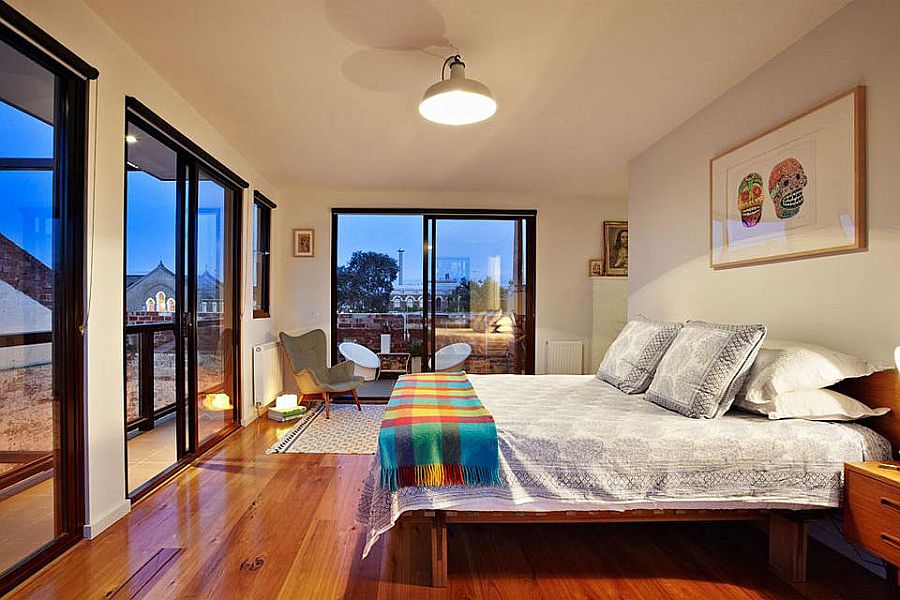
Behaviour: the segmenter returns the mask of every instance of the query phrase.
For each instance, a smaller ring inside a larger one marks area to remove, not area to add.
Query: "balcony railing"
[[[171,322],[152,323],[128,324],[125,329],[126,337],[126,427],[129,432],[136,430],[147,431],[154,429],[156,421],[176,411],[176,395],[174,387],[175,375],[175,324]],[[158,373],[162,369],[166,369],[167,373]]]
[[[125,358],[126,374],[126,427],[128,432],[153,430],[158,420],[175,412],[177,403],[176,390],[177,364],[175,350],[176,323],[169,321],[157,321],[146,323],[130,323],[125,326],[126,340]],[[222,355],[226,350],[221,348],[222,322],[219,316],[202,316],[197,319],[198,368],[197,373],[198,397],[203,398],[209,394],[225,391],[224,377],[225,361]]]

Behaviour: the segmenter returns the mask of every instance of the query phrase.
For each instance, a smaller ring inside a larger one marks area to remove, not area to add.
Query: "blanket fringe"
[[[457,485],[474,486],[495,486],[501,484],[499,469],[479,466],[471,466],[432,464],[428,465],[405,466],[387,469],[381,468],[381,486],[391,491],[396,491],[401,487],[419,486],[434,487]]]

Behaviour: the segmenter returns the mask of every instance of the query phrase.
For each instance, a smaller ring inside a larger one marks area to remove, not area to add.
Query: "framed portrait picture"
[[[293,256],[298,257],[315,257],[315,236],[314,229],[293,229]]]
[[[589,259],[588,272],[589,277],[599,277],[603,276],[603,261],[601,258]]]
[[[628,272],[628,223],[624,221],[604,221],[603,226],[604,261],[603,274],[607,276],[627,276]]]
[[[865,187],[865,87],[859,86],[713,158],[709,161],[710,209],[710,265],[714,270],[856,251],[866,248]]]

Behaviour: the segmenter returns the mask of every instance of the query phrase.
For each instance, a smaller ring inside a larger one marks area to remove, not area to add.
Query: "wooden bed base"
[[[430,524],[433,586],[446,587],[448,573],[447,536],[447,523],[564,523],[708,521],[758,521],[767,526],[769,534],[769,565],[774,572],[789,581],[800,582],[806,579],[807,557],[807,521],[825,513],[832,509],[817,509],[806,511],[734,510],[671,510],[594,511],[575,511],[536,513],[520,512],[436,511],[415,511],[402,515],[401,520],[405,522],[426,520]],[[894,369],[846,381],[833,387],[871,407],[888,407],[893,410],[884,416],[868,419],[862,423],[881,434],[889,440],[895,452],[900,448],[900,374]]]
[[[816,511],[722,510],[686,510],[670,509],[664,510],[596,511],[534,512],[501,512],[424,510],[407,513],[400,518],[403,523],[427,522],[430,530],[432,581],[433,587],[446,587],[448,577],[448,559],[447,526],[451,523],[487,524],[504,523],[522,523],[531,524],[554,523],[645,522],[757,521],[769,527],[769,566],[777,574],[790,582],[801,582],[806,580],[807,558],[807,521],[827,509]]]

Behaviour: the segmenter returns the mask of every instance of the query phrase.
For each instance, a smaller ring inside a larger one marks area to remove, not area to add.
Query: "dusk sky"
[[[0,218],[0,232],[50,267],[52,260],[52,171],[0,171],[0,204],[2,211]],[[0,101],[0,158],[53,158],[53,127]]]
[[[405,249],[404,266],[404,283],[422,283],[423,216],[413,215],[379,215],[347,214],[338,216],[338,261],[340,265],[346,264],[354,251],[374,251],[386,254],[396,259],[399,247]],[[481,280],[488,272],[488,257],[499,256],[501,267],[501,283],[506,283],[512,278],[515,221],[467,220],[445,220],[438,222],[437,233],[438,259],[466,257],[470,259],[471,279]]]
[[[173,182],[160,181],[146,173],[133,171],[128,174],[129,201],[127,220],[127,274],[142,274],[152,269],[161,261],[173,271],[175,264],[175,186]],[[0,220],[0,232],[48,266],[52,263],[52,171],[0,171],[0,200],[4,209]],[[0,101],[0,158],[53,158],[53,127]],[[222,267],[221,246],[221,215],[224,189],[211,181],[201,181],[199,202],[201,210],[199,221],[198,268],[200,273],[207,269],[218,278]]]

